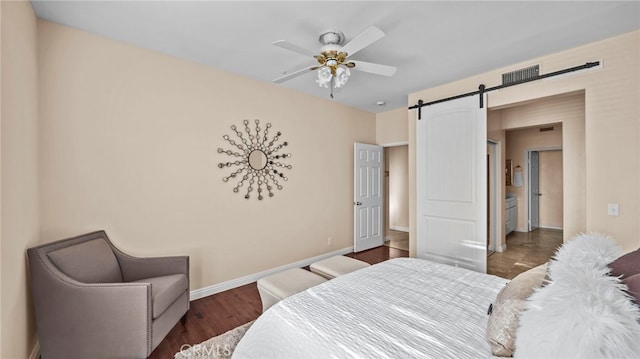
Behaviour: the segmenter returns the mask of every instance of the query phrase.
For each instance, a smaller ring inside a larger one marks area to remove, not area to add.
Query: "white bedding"
[[[493,276],[413,258],[401,258],[387,261],[337,278],[285,299],[269,309],[252,325],[236,348],[233,358],[429,358],[491,358],[491,351],[486,339],[487,309],[508,280]]]

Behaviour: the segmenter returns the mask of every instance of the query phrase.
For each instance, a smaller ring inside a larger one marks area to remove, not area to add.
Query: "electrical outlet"
[[[333,241],[332,235],[331,237],[330,235],[327,239],[327,245],[330,246],[332,245]]]
[[[611,216],[619,216],[619,204],[617,203],[610,204],[612,203],[608,204],[608,215]]]

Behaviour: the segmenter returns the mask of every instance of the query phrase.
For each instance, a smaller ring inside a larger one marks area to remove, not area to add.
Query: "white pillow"
[[[624,253],[605,235],[580,235],[561,247],[549,265],[550,283],[530,296],[525,311],[521,313],[514,358],[640,358],[640,308],[633,303],[625,291],[626,287],[618,278],[609,275],[610,270],[607,265]]]
[[[493,310],[489,317],[487,329],[487,338],[492,350],[493,355],[501,357],[512,357],[515,347],[515,342],[519,321],[519,315],[525,307],[525,301],[535,290],[543,285],[547,274],[546,263],[522,273],[517,276],[506,285],[500,291],[492,308]]]

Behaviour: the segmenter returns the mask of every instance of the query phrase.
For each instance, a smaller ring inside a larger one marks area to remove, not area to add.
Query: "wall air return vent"
[[[535,65],[529,67],[502,74],[502,84],[504,85],[517,83],[531,79],[539,76],[539,65]]]

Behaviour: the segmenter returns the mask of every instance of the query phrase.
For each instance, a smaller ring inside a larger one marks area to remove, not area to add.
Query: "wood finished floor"
[[[154,351],[149,358],[156,359],[173,358],[175,353],[179,351],[183,344],[197,344],[257,318],[262,312],[262,306],[257,287],[256,282],[193,301],[187,316],[187,324],[177,323],[167,336]],[[370,250],[346,255],[373,264],[385,261],[392,258],[407,257],[409,252],[386,246],[382,246]]]
[[[487,272],[504,278],[511,279],[517,275],[531,268],[547,262],[552,256],[563,241],[563,230],[545,229],[541,228],[532,232],[512,232],[507,237],[507,250],[501,253],[497,252],[489,256],[487,260]]]

